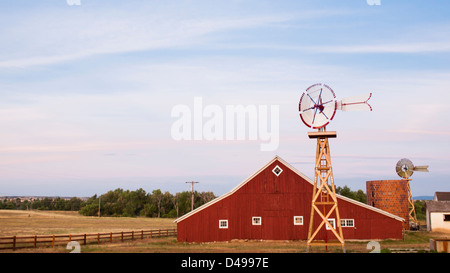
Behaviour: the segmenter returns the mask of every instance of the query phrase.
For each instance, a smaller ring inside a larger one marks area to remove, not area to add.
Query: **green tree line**
[[[425,201],[421,200],[414,200],[414,205],[416,213],[417,220],[426,220],[426,206]]]
[[[135,191],[125,190],[117,188],[99,196],[95,195],[84,201],[76,197],[69,199],[46,197],[42,199],[28,200],[22,200],[19,198],[0,201],[0,209],[27,210],[49,210],[78,211],[80,214],[88,216],[98,216],[100,207],[100,216],[120,216],[133,217],[137,216],[174,218],[179,217],[191,211],[191,191],[185,191],[173,194],[167,191],[163,192],[159,189],[153,191],[148,193],[141,188]],[[194,209],[212,200],[217,197],[211,192],[202,192],[194,191]]]
[[[121,216],[130,217],[139,216],[154,217],[175,218],[183,215],[191,210],[191,192],[185,191],[179,193],[173,194],[167,191],[163,193],[160,189],[154,190],[150,193],[146,193],[142,188],[134,191],[124,190],[120,188],[108,192],[100,196],[95,195],[88,199],[82,207],[79,213],[88,216],[98,216],[100,206],[100,216]],[[200,192],[194,191],[194,209],[212,200],[217,197],[211,192]]]
[[[366,204],[367,198],[366,194],[360,189],[356,191],[352,191],[349,187],[345,185],[344,187],[339,187],[341,186],[336,187],[336,193],[343,196],[350,198],[363,203]]]
[[[79,211],[84,203],[80,198],[74,197],[70,199],[65,199],[58,197],[54,198],[46,197],[42,199],[28,200],[22,200],[19,198],[0,201],[0,209],[25,210],[49,210],[72,211]]]

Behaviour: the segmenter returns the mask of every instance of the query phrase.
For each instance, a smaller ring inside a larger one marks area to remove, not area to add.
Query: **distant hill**
[[[412,198],[415,200],[431,200],[435,197],[433,196],[416,196]]]

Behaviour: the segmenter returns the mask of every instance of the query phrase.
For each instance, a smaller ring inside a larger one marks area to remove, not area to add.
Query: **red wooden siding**
[[[178,241],[196,242],[219,241],[226,241],[234,239],[296,240],[307,240],[313,185],[297,173],[284,161],[276,157],[266,167],[235,191],[209,203],[178,219],[177,220],[177,235]],[[354,219],[355,227],[343,227],[344,239],[369,239],[402,238],[402,221],[373,209],[369,209],[364,203],[360,205],[346,199],[339,198],[338,202],[341,219]],[[323,227],[316,239],[335,239],[334,234]],[[294,225],[294,216],[303,216],[303,225]],[[219,220],[228,220],[228,229],[219,229]],[[278,165],[284,170],[278,177],[271,170]],[[252,217],[261,217],[261,225],[252,225]],[[317,216],[314,223],[319,223],[321,219]],[[333,215],[329,218],[337,218]]]

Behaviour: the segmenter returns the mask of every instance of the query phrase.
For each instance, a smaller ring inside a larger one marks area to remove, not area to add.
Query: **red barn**
[[[192,242],[227,241],[234,239],[294,240],[306,240],[308,235],[313,187],[313,181],[297,170],[281,158],[277,156],[267,164],[229,192],[177,219],[177,241]],[[338,195],[338,203],[344,239],[398,239],[402,239],[402,223],[404,219],[392,214],[343,196]],[[335,239],[332,232],[323,227],[316,239]],[[336,216],[331,214],[329,221],[333,224]],[[321,223],[318,215],[313,223]]]

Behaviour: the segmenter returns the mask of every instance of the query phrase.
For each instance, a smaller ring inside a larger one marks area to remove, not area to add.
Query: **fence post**
[[[98,233],[97,236],[97,244],[101,243],[100,242],[100,233]]]
[[[71,242],[71,234],[69,234],[69,238],[68,241]]]
[[[84,244],[85,246],[87,242],[86,241],[86,232],[84,235]]]
[[[55,235],[52,235],[52,247],[54,247],[55,241]]]
[[[121,240],[123,243],[124,238],[123,231],[121,233]]]
[[[143,235],[144,231],[142,229],[141,231],[141,239],[143,239]]]
[[[132,231],[132,240],[134,240],[134,231]]]
[[[158,229],[158,237],[161,237],[161,229]]]
[[[112,242],[112,232],[110,232],[110,242]]]
[[[13,251],[15,251],[16,245],[16,236],[13,236]]]
[[[167,238],[169,235],[169,229],[167,229]]]
[[[34,238],[34,248],[38,247],[37,246],[37,235],[35,235]]]

